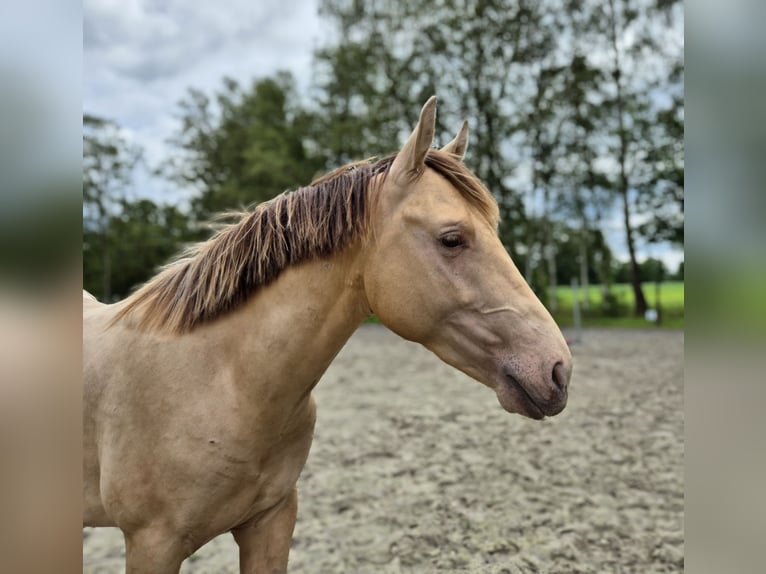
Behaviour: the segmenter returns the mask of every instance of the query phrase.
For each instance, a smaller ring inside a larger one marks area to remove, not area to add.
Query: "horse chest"
[[[248,514],[252,516],[274,505],[293,490],[308,456],[313,437],[315,414],[314,399],[310,399],[307,410],[289,421],[252,428],[245,434],[241,430],[238,436],[229,436],[229,441],[223,440],[210,445],[214,460],[218,461],[216,474],[234,486],[245,507],[249,508]],[[230,444],[236,444],[237,448],[231,449]]]

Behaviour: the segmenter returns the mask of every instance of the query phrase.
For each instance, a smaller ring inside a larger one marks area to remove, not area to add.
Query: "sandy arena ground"
[[[317,387],[318,419],[312,451],[299,483],[300,505],[290,559],[289,573],[395,573],[466,572],[475,573],[656,573],[684,571],[683,334],[679,332],[590,330],[572,348],[576,365],[567,409],[555,418],[537,422],[505,413],[489,390],[447,366],[418,345],[405,342],[378,325],[364,325],[348,343]],[[84,572],[90,574],[123,572],[124,548],[121,533],[115,529],[84,529]],[[238,550],[230,535],[222,535],[205,546],[183,564],[183,573],[238,573]]]

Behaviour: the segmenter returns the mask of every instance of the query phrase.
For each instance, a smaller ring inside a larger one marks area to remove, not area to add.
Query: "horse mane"
[[[386,177],[396,156],[394,154],[378,160],[364,160],[341,167],[315,180],[308,186],[284,193],[255,207],[253,211],[226,214],[237,221],[223,227],[209,239],[191,246],[124,301],[111,324],[129,316],[135,316],[137,328],[181,334],[237,308],[255,291],[275,280],[284,269],[304,261],[325,257],[340,251],[369,230],[369,186],[376,176]],[[494,226],[498,221],[498,206],[490,192],[454,155],[430,149],[424,163],[448,180]]]

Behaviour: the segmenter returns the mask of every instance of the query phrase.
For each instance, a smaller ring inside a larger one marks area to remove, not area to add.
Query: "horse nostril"
[[[552,373],[552,379],[555,386],[561,391],[565,391],[568,385],[569,381],[563,362],[559,361],[554,366]]]

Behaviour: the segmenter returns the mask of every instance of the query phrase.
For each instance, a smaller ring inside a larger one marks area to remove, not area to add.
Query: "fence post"
[[[661,295],[660,296],[661,288],[661,280],[658,278],[655,282],[655,306],[657,314],[656,326],[660,326],[662,323],[662,318]]]
[[[573,301],[574,324],[575,330],[575,341],[579,343],[581,340],[582,330],[581,321],[580,306],[578,290],[578,283],[577,279],[573,277],[571,280],[571,284]]]

